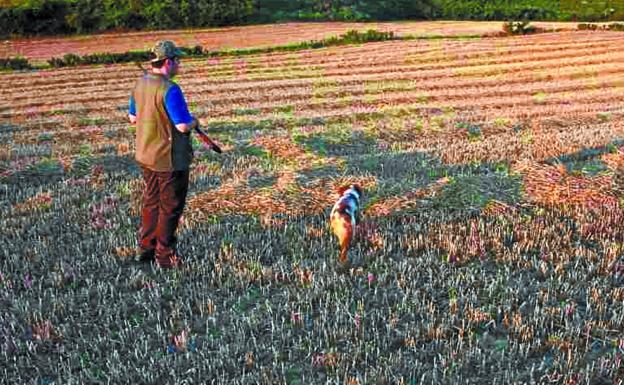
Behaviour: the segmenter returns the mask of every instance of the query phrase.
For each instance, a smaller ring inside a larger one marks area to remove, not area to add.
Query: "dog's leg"
[[[348,251],[353,237],[353,233],[354,229],[352,225],[352,221],[345,221],[344,226],[344,232],[340,240],[340,261],[343,265],[348,263]]]
[[[348,262],[348,253],[349,243],[351,243],[347,240],[341,240],[340,249],[340,254],[339,258],[340,262],[344,265]]]
[[[351,221],[343,216],[335,216],[332,221],[332,229],[338,240],[340,251],[339,258],[340,262],[344,264],[348,262],[348,251],[351,241],[353,234],[353,230],[352,226]]]

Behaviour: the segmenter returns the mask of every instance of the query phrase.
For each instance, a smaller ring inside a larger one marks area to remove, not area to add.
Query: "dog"
[[[331,210],[330,219],[330,226],[339,243],[340,249],[339,259],[342,264],[346,264],[348,261],[347,253],[359,220],[360,207],[363,194],[361,187],[356,184],[350,184],[352,185],[340,187],[338,193],[340,197]]]

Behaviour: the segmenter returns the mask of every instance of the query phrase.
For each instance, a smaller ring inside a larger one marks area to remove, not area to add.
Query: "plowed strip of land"
[[[164,39],[174,40],[178,45],[187,46],[200,45],[207,49],[216,50],[280,45],[312,40],[321,40],[329,36],[336,36],[352,29],[363,31],[370,29],[394,32],[398,35],[435,36],[480,35],[495,34],[501,31],[502,22],[451,22],[366,23],[288,23],[273,25],[248,26],[213,29],[206,29],[171,31],[153,31],[105,34],[62,38],[43,38],[17,39],[5,41],[0,48],[0,57],[20,56],[39,61],[44,61],[52,57],[60,57],[67,53],[72,53],[82,55],[101,52],[105,46],[107,52],[123,52],[133,50],[148,50],[155,40]],[[532,23],[536,26],[545,29],[576,29],[576,23],[549,23]]]

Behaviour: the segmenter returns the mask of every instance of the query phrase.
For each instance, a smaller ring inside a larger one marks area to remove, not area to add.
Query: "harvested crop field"
[[[224,154],[209,153],[196,143],[189,198],[179,235],[186,264],[181,271],[163,271],[132,261],[143,183],[133,158],[134,138],[126,119],[129,93],[140,72],[133,64],[2,73],[3,95],[0,111],[0,379],[7,384],[159,383],[272,384],[618,384],[624,381],[624,256],[624,216],[621,197],[624,186],[624,66],[624,40],[617,31],[565,31],[516,37],[392,41],[290,52],[184,60],[179,81],[191,108],[209,134],[222,144]],[[337,245],[326,225],[337,187],[355,181],[363,187],[365,205],[358,237],[350,252],[352,269],[337,266]]]
[[[178,45],[190,47],[196,45],[200,45],[209,50],[222,50],[255,47],[267,47],[313,40],[321,40],[327,37],[340,35],[350,30],[364,31],[370,29],[393,32],[398,36],[412,35],[417,37],[458,36],[497,34],[501,32],[501,22],[440,21],[430,22],[407,22],[378,22],[358,23],[354,22],[290,23],[190,30],[148,31],[77,36],[64,38],[52,37],[25,38],[5,41],[0,48],[0,57],[14,56],[19,55],[35,61],[44,61],[54,56],[60,57],[68,53],[83,55],[99,52],[122,52],[134,50],[149,50],[156,39],[173,39]],[[560,22],[536,22],[531,25],[548,30],[573,30],[578,26],[574,23]]]

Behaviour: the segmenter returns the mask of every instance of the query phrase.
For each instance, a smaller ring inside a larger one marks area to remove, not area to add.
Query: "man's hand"
[[[186,123],[176,124],[176,129],[182,133],[188,133],[192,130],[198,127],[198,121],[195,117],[190,123]]]

